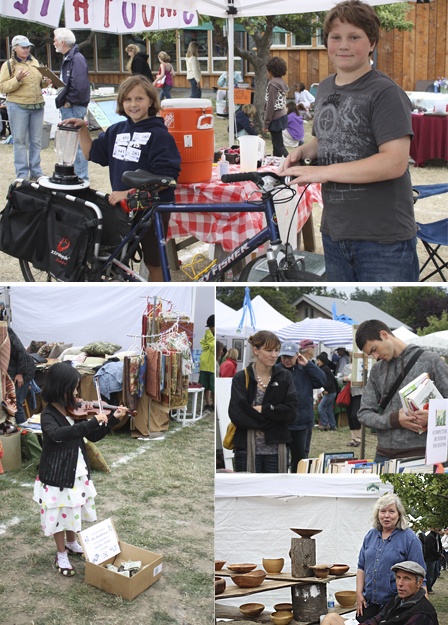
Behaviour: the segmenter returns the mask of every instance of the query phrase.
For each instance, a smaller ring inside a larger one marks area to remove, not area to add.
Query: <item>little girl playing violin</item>
[[[96,491],[90,477],[90,468],[84,438],[94,442],[104,438],[126,413],[126,408],[119,406],[109,418],[101,412],[89,419],[76,421],[68,415],[77,405],[77,391],[80,380],[80,373],[67,362],[53,364],[49,370],[41,397],[47,404],[41,415],[41,424],[43,443],[39,472],[35,483],[33,500],[40,505],[41,526],[45,536],[53,536],[56,543],[57,552],[54,564],[59,573],[65,576],[73,576],[75,572],[67,555],[82,555],[82,549],[76,538],[76,533],[81,530],[81,521],[97,521],[94,499]]]

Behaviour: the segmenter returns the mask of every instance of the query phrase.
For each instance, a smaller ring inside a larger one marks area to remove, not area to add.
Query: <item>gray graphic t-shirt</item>
[[[411,103],[404,91],[393,81],[377,70],[372,70],[351,84],[342,86],[335,85],[335,74],[320,83],[315,103],[313,133],[318,138],[318,158],[320,166],[363,159],[377,153],[382,144],[408,135],[412,137]],[[412,188],[409,170],[404,175],[396,179],[364,184],[327,183],[322,185],[322,191],[324,207],[320,231],[331,236],[332,240],[365,240],[385,242],[402,241],[414,237],[416,232]]]

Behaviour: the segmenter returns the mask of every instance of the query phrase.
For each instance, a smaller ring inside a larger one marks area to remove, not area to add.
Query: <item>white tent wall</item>
[[[284,557],[285,561],[283,572],[290,572],[290,558],[291,538],[299,537],[291,531],[290,527],[320,529],[321,533],[315,535],[317,563],[342,563],[350,565],[351,571],[356,572],[358,553],[365,535],[372,526],[372,514],[375,500],[386,492],[392,492],[392,486],[381,482],[378,476],[372,475],[347,476],[295,475],[266,475],[217,473],[215,483],[215,558],[233,562],[252,562],[262,569],[262,558]],[[278,601],[290,601],[290,590],[286,589],[275,593],[265,593],[257,595],[257,599],[268,606]],[[331,582],[331,592],[355,588],[355,577]],[[225,605],[239,605],[242,600],[226,600]]]
[[[141,335],[141,318],[146,305],[146,298],[160,297],[167,301],[172,302],[174,311],[188,315],[195,323],[193,349],[200,349],[200,341],[206,331],[206,319],[214,311],[214,293],[212,289],[192,286],[173,286],[165,287],[126,285],[85,285],[81,286],[49,285],[19,285],[10,287],[11,311],[11,325],[26,347],[32,340],[58,341],[71,343],[75,346],[81,346],[94,340],[109,341],[119,344],[124,350],[135,344],[139,346],[139,339],[135,340],[128,335]]]

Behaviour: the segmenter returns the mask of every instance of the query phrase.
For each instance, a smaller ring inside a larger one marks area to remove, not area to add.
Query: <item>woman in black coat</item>
[[[134,44],[130,44],[126,47],[126,51],[130,58],[127,64],[126,69],[133,75],[141,75],[146,76],[152,83],[154,80],[153,75],[148,61],[149,55],[146,54],[140,51],[140,48]]]
[[[234,437],[235,459],[235,471],[239,472],[276,473],[287,472],[287,454],[286,447],[291,439],[288,425],[294,421],[298,408],[298,401],[291,373],[276,363],[281,345],[280,341],[276,335],[268,331],[259,331],[247,340],[253,349],[254,361],[244,370],[239,372],[233,377],[229,407],[229,418],[237,426]]]
[[[326,354],[327,353],[321,353],[316,358],[317,365],[326,373],[326,382],[324,385],[323,397],[318,406],[318,410],[320,423],[317,429],[336,431],[336,424],[333,407],[338,390],[337,383],[334,375],[330,368],[330,363]]]

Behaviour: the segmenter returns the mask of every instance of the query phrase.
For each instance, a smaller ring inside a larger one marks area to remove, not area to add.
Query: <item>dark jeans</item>
[[[291,440],[289,449],[290,451],[290,473],[297,473],[297,466],[300,460],[308,457],[309,451],[309,446],[311,438],[311,434],[313,427],[312,421],[305,429],[299,430],[290,430]]]
[[[281,157],[282,156],[288,156],[288,152],[284,145],[283,141],[283,137],[282,130],[277,131],[270,131],[273,147],[273,156]]]
[[[26,382],[20,387],[15,383],[16,400],[17,410],[15,417],[17,424],[20,424],[26,421],[26,417],[25,412],[23,407],[23,403],[25,400],[30,386],[30,382]]]
[[[199,87],[197,82],[195,78],[189,80],[191,88],[190,93],[190,98],[201,98],[202,96],[202,91],[201,87]]]
[[[367,608],[366,606],[363,611],[363,615],[357,615],[356,617],[358,621],[358,622],[363,623],[369,619],[372,618],[378,614],[382,607],[381,605],[376,604],[368,602]]]
[[[426,562],[427,570],[426,576],[427,588],[428,592],[431,591],[438,576],[438,561],[432,562]]]
[[[361,424],[357,418],[357,414],[359,410],[361,401],[361,395],[356,395],[358,396],[351,397],[351,401],[349,406],[347,408],[347,414],[349,425],[350,430],[361,430]]]
[[[261,455],[257,454],[255,458],[255,473],[278,473],[278,455]],[[247,472],[247,453],[243,450],[235,450],[235,461],[234,463],[236,472]]]

